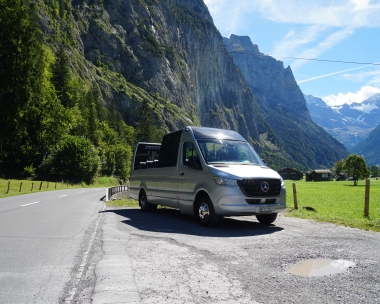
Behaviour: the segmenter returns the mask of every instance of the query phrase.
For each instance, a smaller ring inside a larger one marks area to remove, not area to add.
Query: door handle
[[[184,176],[184,172],[182,172],[178,173],[182,176]]]

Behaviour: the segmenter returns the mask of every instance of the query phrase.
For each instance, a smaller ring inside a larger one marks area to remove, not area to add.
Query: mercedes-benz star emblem
[[[263,182],[261,185],[261,190],[264,192],[268,192],[269,190],[269,184],[267,182]]]

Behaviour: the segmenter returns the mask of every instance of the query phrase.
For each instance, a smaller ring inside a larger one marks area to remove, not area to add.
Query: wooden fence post
[[[8,186],[6,194],[8,194],[10,190],[10,180],[8,183]]]
[[[47,190],[49,187],[49,182],[47,182]]]
[[[293,189],[294,205],[294,209],[298,210],[296,209],[298,209],[297,194],[296,189],[296,185],[297,184],[293,183]]]
[[[55,190],[57,186],[57,182],[55,182]]]
[[[23,191],[22,190],[22,182],[20,182],[19,192]]]
[[[364,212],[364,216],[367,217],[369,216],[369,203],[370,187],[370,180],[368,179],[366,179],[365,195]]]
[[[41,182],[40,185],[39,190],[43,189],[42,188],[42,183],[44,182]]]
[[[33,191],[34,183],[33,181],[32,184],[31,191]]]

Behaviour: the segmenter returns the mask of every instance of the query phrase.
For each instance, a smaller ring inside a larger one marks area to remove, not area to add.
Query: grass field
[[[351,227],[367,230],[380,231],[380,180],[370,179],[370,186],[369,217],[364,217],[365,185],[365,180],[360,180],[358,186],[354,186],[352,181],[311,182],[299,181],[286,181],[287,193],[287,209],[286,216],[296,217],[317,220],[315,221],[329,222]],[[295,182],[297,191],[298,210],[294,210],[293,185]],[[308,210],[302,207],[312,207],[315,211]]]
[[[65,181],[56,183],[54,182],[41,181],[31,180],[10,180],[0,179],[0,198],[5,197],[31,193],[41,191],[47,191],[67,189],[80,188],[108,187],[119,185],[117,179],[110,177],[102,177],[97,179],[95,183],[91,185],[86,185],[85,183],[79,184],[70,184]],[[8,189],[8,184],[10,185],[9,190]]]

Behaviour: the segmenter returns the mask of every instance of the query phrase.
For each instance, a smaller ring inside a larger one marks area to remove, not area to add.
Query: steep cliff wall
[[[276,146],[276,139],[261,116],[257,103],[242,74],[226,51],[223,39],[213,24],[212,19],[202,0],[135,1],[125,0],[83,1],[77,0],[72,2],[73,21],[77,29],[86,62],[96,71],[95,77],[103,90],[103,97],[108,102],[116,102],[126,122],[133,125],[137,117],[137,110],[142,100],[148,98],[164,128],[173,130],[191,124],[234,129],[250,140],[259,150],[268,148],[268,144]],[[260,140],[260,134],[266,134],[267,141]]]
[[[236,64],[241,70],[245,77],[261,109],[265,119],[276,134],[284,150],[292,157],[293,161],[299,164],[303,168],[309,168],[313,169],[322,167],[331,168],[335,161],[346,157],[348,153],[343,144],[333,138],[322,128],[312,121],[304,97],[295,80],[290,67],[284,68],[282,62],[260,53],[257,45],[253,45],[249,37],[231,35],[230,39],[224,38],[227,48],[234,60]]]

